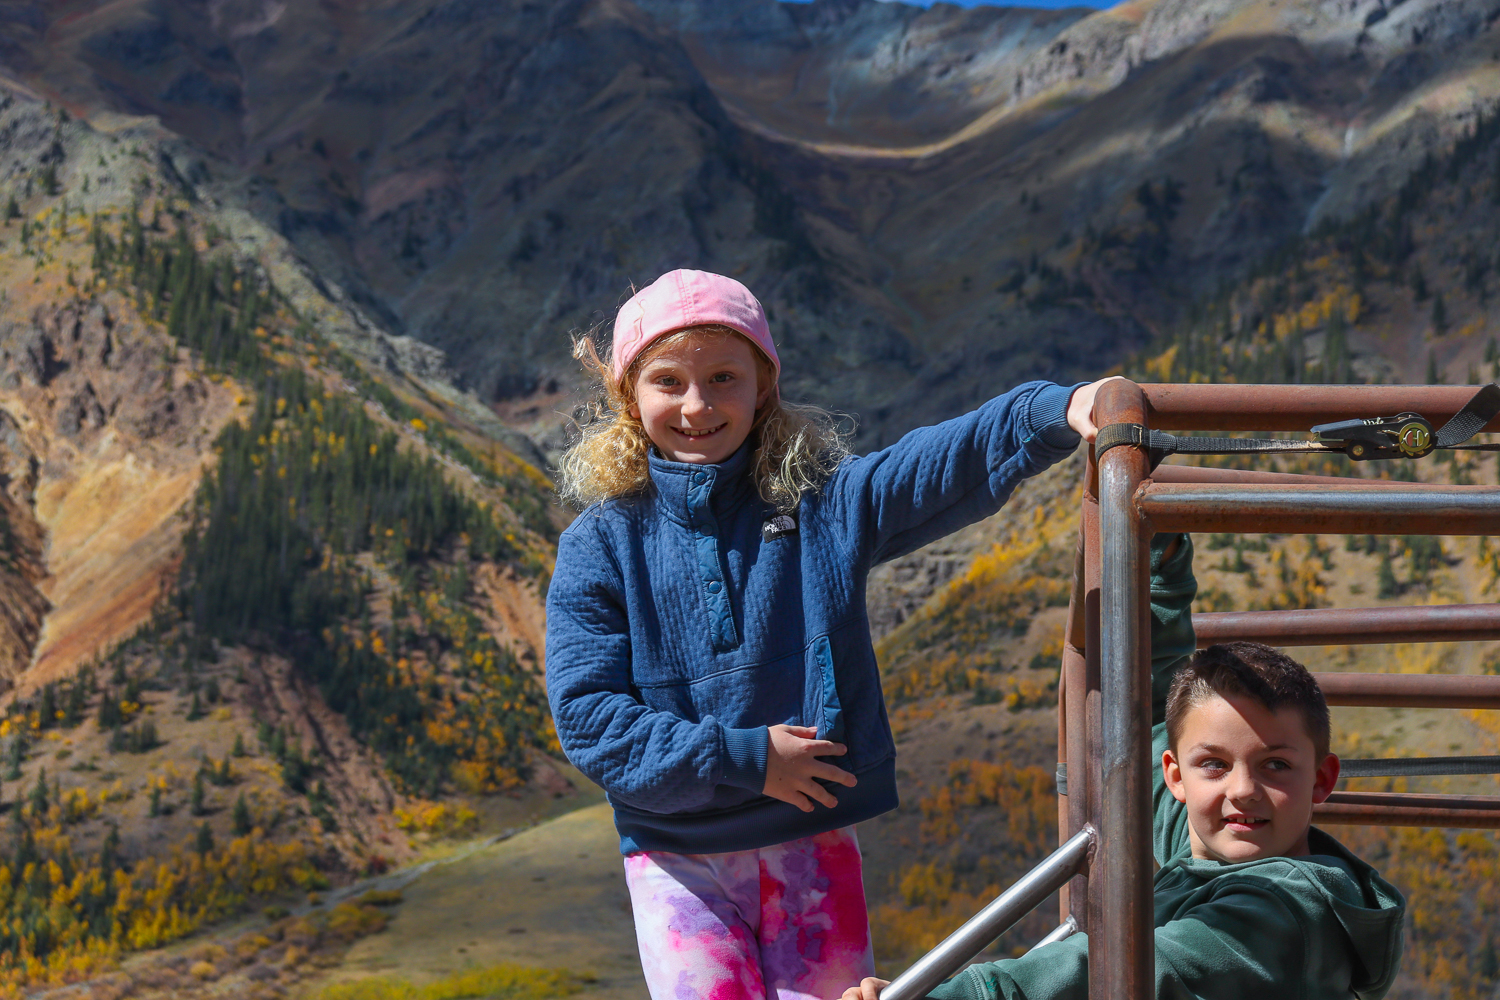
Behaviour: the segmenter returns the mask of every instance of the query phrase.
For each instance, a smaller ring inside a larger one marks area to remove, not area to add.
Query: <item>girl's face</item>
[[[720,333],[694,333],[668,344],[651,355],[640,367],[635,386],[636,400],[628,412],[643,423],[646,433],[663,457],[671,461],[699,464],[719,463],[730,457],[744,443],[754,424],[756,413],[768,398],[772,387],[762,381],[754,347],[742,336]]]

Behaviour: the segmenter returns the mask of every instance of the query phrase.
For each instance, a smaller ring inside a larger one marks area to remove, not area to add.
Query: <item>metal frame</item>
[[[1090,1000],[1144,1000],[1154,993],[1151,830],[1149,541],[1155,531],[1386,534],[1500,534],[1500,488],[1447,486],[1176,466],[1149,469],[1147,456],[1136,447],[1114,447],[1097,463],[1091,448],[1083,492],[1078,547],[1059,683],[1058,751],[1069,778],[1059,793],[1059,850],[881,993],[884,1000],[911,1000],[957,969],[1059,886],[1063,922],[1048,941],[1079,930],[1090,933]],[[1477,387],[1420,386],[1140,385],[1120,379],[1102,386],[1095,403],[1096,424],[1130,423],[1165,431],[1304,431],[1318,423],[1416,410],[1439,426],[1464,407]],[[1196,615],[1199,645],[1248,638],[1282,646],[1500,639],[1500,604],[1444,607],[1343,609]],[[1317,675],[1331,705],[1500,709],[1500,677],[1362,674]],[[1337,792],[1313,812],[1319,823],[1500,828],[1500,797]],[[1500,417],[1484,429],[1500,430]]]
[[[1075,582],[1061,681],[1059,759],[1083,764],[1069,769],[1064,837],[1089,822],[1100,830],[1100,847],[1088,877],[1071,885],[1063,913],[1091,936],[1090,1000],[1143,1000],[1154,991],[1149,794],[1139,784],[1150,765],[1148,581],[1143,576],[1150,536],[1154,531],[1386,534],[1500,534],[1500,489],[1164,466],[1151,473],[1140,449],[1119,446],[1089,464],[1080,534],[1081,570]],[[1170,431],[1303,431],[1317,423],[1412,410],[1444,422],[1474,395],[1474,387],[1396,386],[1140,385],[1121,380],[1102,387],[1094,410],[1098,426],[1124,422]],[[1500,605],[1441,608],[1378,608],[1199,615],[1195,619],[1200,644],[1247,638],[1288,646],[1500,638]],[[1500,798],[1339,792],[1314,810],[1319,823],[1500,828]],[[1330,704],[1500,708],[1500,677],[1352,674],[1319,675]],[[1104,703],[1101,727],[1089,706],[1100,695]],[[1103,962],[1093,961],[1096,942],[1103,944]],[[1096,613],[1101,622],[1096,634],[1089,623]]]

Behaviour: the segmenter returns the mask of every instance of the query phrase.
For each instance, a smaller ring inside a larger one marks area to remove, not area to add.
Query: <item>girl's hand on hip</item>
[[[764,794],[792,805],[804,812],[812,812],[814,801],[831,808],[837,805],[836,797],[815,779],[821,779],[850,787],[856,784],[856,776],[817,758],[844,755],[848,751],[844,745],[816,738],[816,730],[812,727],[778,725],[769,727],[767,766]]]
[[[842,996],[841,1000],[877,1000],[880,990],[889,985],[889,981],[871,977],[863,979],[859,986],[848,988]]]
[[[1068,424],[1073,430],[1081,435],[1086,443],[1093,443],[1099,430],[1093,419],[1093,410],[1094,402],[1100,388],[1109,381],[1119,379],[1123,376],[1113,376],[1080,387],[1074,392],[1069,402],[1066,415]]]

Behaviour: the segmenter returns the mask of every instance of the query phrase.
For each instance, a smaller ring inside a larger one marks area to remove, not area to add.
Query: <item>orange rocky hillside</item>
[[[132,633],[148,618],[176,568],[185,520],[179,514],[198,486],[212,439],[237,410],[235,386],[210,380],[177,353],[163,333],[150,329],[122,296],[113,293],[85,304],[76,291],[51,280],[32,283],[6,273],[2,279],[13,290],[5,306],[8,321],[0,350],[10,376],[0,394],[0,406],[15,425],[16,462],[36,469],[30,481],[13,481],[16,527],[47,539],[41,554],[45,574],[34,584],[49,608],[40,629],[10,650],[1,668],[7,681],[25,690],[72,674],[77,666]],[[0,268],[15,272],[23,261],[7,255]]]
[[[140,627],[175,581],[188,504],[213,460],[212,442],[229,421],[243,417],[253,392],[224,372],[213,372],[140,311],[141,298],[92,276],[90,224],[95,215],[118,220],[132,203],[152,205],[152,229],[164,230],[190,213],[236,234],[291,293],[355,354],[394,369],[432,425],[446,425],[468,402],[439,378],[404,377],[403,366],[432,372],[442,361],[429,349],[371,330],[365,317],[318,292],[303,264],[243,212],[204,197],[175,171],[171,154],[147,126],[108,135],[14,97],[7,99],[10,206],[0,238],[0,404],[0,522],[5,551],[0,567],[4,612],[0,617],[0,681],[23,692],[66,676]],[[534,653],[539,652],[539,597],[493,569],[483,576],[482,589],[493,601],[491,617]],[[470,423],[459,418],[470,440],[485,440]],[[468,406],[470,420],[487,417],[476,405]]]

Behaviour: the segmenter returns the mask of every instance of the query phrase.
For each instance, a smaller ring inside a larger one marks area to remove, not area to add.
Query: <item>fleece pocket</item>
[[[821,681],[821,703],[817,735],[819,739],[842,742],[845,731],[842,708],[837,689],[833,656],[829,637],[821,636],[813,643],[812,653]]]

